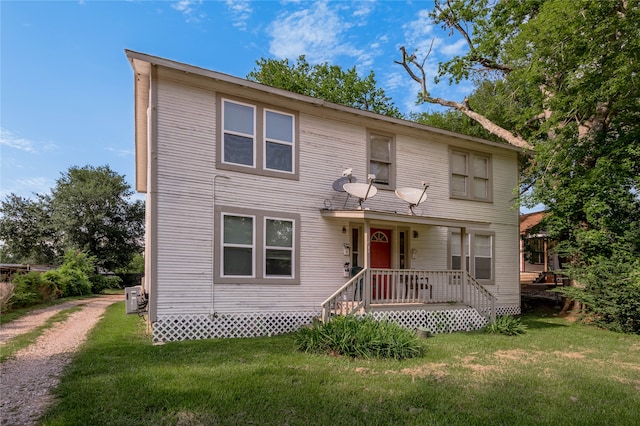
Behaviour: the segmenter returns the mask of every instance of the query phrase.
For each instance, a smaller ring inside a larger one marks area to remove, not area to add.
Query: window
[[[369,135],[369,174],[373,174],[376,176],[373,183],[386,186],[392,186],[394,173],[393,167],[394,153],[394,140],[392,137],[371,133]]]
[[[293,113],[277,110],[258,104],[251,104],[222,97],[219,102],[219,110],[220,133],[218,152],[217,168],[256,174],[294,179],[298,178],[296,167],[298,153],[296,143],[297,136],[296,117]]]
[[[451,198],[459,198],[486,201],[491,201],[492,196],[491,179],[491,158],[489,155],[471,152],[465,152],[452,149],[450,157],[451,178],[450,189]]]
[[[529,264],[544,264],[545,248],[545,240],[542,238],[533,237],[525,239],[525,256]]]
[[[265,169],[293,172],[293,115],[279,113],[274,111],[265,110]]]
[[[478,280],[485,282],[494,282],[494,237],[493,233],[477,231],[469,231],[466,236],[465,244],[466,260],[466,270],[470,272]],[[460,232],[451,232],[450,239],[451,269],[456,270],[461,270]]]
[[[293,214],[265,212],[254,210],[239,208],[216,206],[215,240],[216,246],[220,248],[215,265],[216,282],[225,283],[299,283],[299,254],[297,250],[299,243],[298,229],[299,215]]]
[[[253,266],[254,262],[255,240],[254,217],[250,216],[240,216],[223,214],[223,227],[223,275],[228,276],[241,276],[250,277],[254,276]]]
[[[461,256],[460,233],[451,233],[451,268],[454,270],[461,270]],[[469,239],[470,235],[468,233],[465,242],[466,264],[466,270],[469,271],[470,262],[469,255]]]
[[[273,276],[292,277],[293,273],[293,235],[294,225],[292,220],[275,219],[265,218],[265,277]]]
[[[223,141],[223,162],[252,167],[255,167],[255,107],[225,100],[223,111],[224,134]]]

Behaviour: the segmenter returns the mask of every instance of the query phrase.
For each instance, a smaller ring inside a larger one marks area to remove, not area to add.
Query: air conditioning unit
[[[132,314],[139,313],[141,309],[145,304],[145,298],[142,286],[135,286],[131,287],[126,287],[125,290],[126,314]]]

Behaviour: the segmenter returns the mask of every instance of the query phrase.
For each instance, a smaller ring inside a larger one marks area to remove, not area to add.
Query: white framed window
[[[264,111],[264,133],[265,137],[264,144],[264,169],[286,172],[293,172],[294,166],[294,128],[295,118],[292,114],[288,114],[266,109]]]
[[[455,149],[450,151],[450,197],[457,198],[482,201],[492,201],[491,165],[491,156],[487,154],[465,151]]]
[[[488,284],[492,284],[495,280],[495,236],[493,232],[470,230],[466,235],[465,244],[466,262],[466,270],[479,281]],[[460,232],[453,230],[450,234],[450,267],[454,270],[461,270]]]
[[[223,102],[222,114],[223,118],[223,131],[222,152],[223,162],[242,166],[255,167],[256,148],[255,137],[255,107],[251,105],[243,104],[224,99]]]
[[[221,95],[218,99],[217,117],[220,124],[217,129],[219,133],[216,165],[217,169],[232,170],[242,172],[297,180],[299,176],[296,164],[298,163],[299,151],[297,140],[299,131],[297,125],[297,116],[296,112],[277,109],[258,103],[244,101]]]
[[[300,214],[273,212],[226,206],[216,206],[214,229],[216,252],[214,270],[215,282],[220,283],[246,284],[258,283],[299,284],[300,237],[299,232]]]
[[[223,221],[222,256],[222,276],[255,277],[253,266],[255,263],[255,217],[223,213]]]
[[[395,153],[394,137],[371,132],[368,134],[369,144],[369,174],[375,174],[374,184],[392,187],[394,183],[394,179],[395,171],[394,167]]]
[[[292,277],[294,269],[294,238],[295,224],[293,220],[288,219],[270,218],[265,218],[264,271],[264,277]]]

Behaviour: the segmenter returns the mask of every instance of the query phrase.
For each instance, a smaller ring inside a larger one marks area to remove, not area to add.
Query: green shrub
[[[93,274],[89,279],[91,283],[91,289],[92,293],[97,294],[101,294],[107,289],[122,288],[122,279],[117,276],[105,276],[97,274]]]
[[[508,315],[501,316],[497,316],[496,320],[486,325],[483,329],[486,333],[493,334],[501,334],[511,336],[518,335],[526,333],[527,329],[526,325],[521,323],[521,319]]]
[[[13,279],[14,289],[14,293],[9,303],[8,307],[25,307],[35,303],[41,300],[39,296],[39,290],[43,280],[42,274],[38,272],[29,272],[29,273],[18,275]]]
[[[389,321],[378,321],[371,317],[337,316],[327,323],[316,322],[310,327],[301,328],[295,336],[295,341],[299,350],[307,352],[320,353],[329,353],[361,358],[381,358],[404,359],[423,356],[425,348],[423,343],[414,332]]]

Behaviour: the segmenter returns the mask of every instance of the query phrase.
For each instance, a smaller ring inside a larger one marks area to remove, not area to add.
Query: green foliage
[[[108,270],[125,265],[130,262],[133,255],[139,252],[144,223],[144,207],[141,201],[130,202],[130,197],[133,193],[123,177],[111,170],[108,166],[100,167],[86,166],[81,168],[73,166],[57,182],[50,195],[38,195],[34,201],[11,194],[0,203],[0,239],[5,243],[0,250],[2,261],[16,263],[58,263],[65,251],[78,248],[96,257],[98,265]]]
[[[522,158],[522,202],[529,207],[541,204],[548,210],[542,226],[548,233],[570,274],[579,284],[578,289],[563,289],[563,293],[583,302],[609,326],[638,333],[634,263],[640,256],[640,81],[640,0],[530,0],[491,2],[487,0],[436,0],[431,18],[444,28],[468,38],[469,48],[466,52],[441,63],[435,79],[448,78],[451,83],[471,79],[476,84],[466,103],[475,112],[512,133],[522,137],[535,149]],[[450,123],[444,123],[445,128],[477,136],[477,129],[456,113]],[[427,117],[424,122],[442,122],[443,117]]]
[[[401,113],[381,88],[378,89],[373,70],[363,80],[358,74],[355,66],[345,71],[340,67],[326,63],[311,65],[306,61],[305,56],[301,55],[294,64],[285,59],[280,61],[272,59],[261,59],[256,62],[258,67],[248,74],[247,79],[271,86],[335,103],[394,117],[402,117]]]
[[[4,243],[0,248],[0,257],[2,262],[9,263],[40,263],[44,264],[53,263],[62,253],[58,244],[59,235],[51,224],[48,203],[49,199],[44,196],[39,196],[35,199],[27,199],[10,193],[5,199],[0,202],[0,240]]]
[[[135,253],[130,262],[126,266],[118,268],[113,272],[120,274],[143,274],[145,269],[145,265],[144,256],[140,253]]]
[[[301,351],[317,353],[333,353],[350,357],[365,358],[381,358],[404,359],[422,356],[424,352],[424,346],[414,332],[389,321],[378,321],[370,317],[337,316],[327,323],[316,322],[309,328],[304,327],[297,332],[295,340],[298,347]]]
[[[514,336],[524,334],[527,332],[527,326],[521,322],[521,319],[508,315],[497,316],[496,320],[491,322],[484,327],[483,331],[490,334],[500,334],[510,336]]]
[[[85,252],[75,250],[71,250],[65,253],[64,262],[58,269],[46,272],[44,278],[53,283],[61,289],[63,297],[76,296],[90,294],[92,290],[92,286],[89,277],[94,274],[95,268],[95,257],[90,256]]]
[[[589,316],[602,326],[617,331],[640,334],[640,259],[621,259],[616,257],[610,258],[601,257],[598,262],[594,262],[587,267],[575,268],[571,270],[572,275],[580,282],[580,287],[555,288],[555,291],[587,305],[590,311],[595,316]]]
[[[16,276],[13,280],[14,288],[14,293],[12,298],[7,302],[7,308],[10,309],[13,307],[24,307],[35,303],[40,300],[39,298],[40,288],[43,283],[42,274],[38,272],[29,272],[29,273]]]
[[[123,279],[118,276],[107,276],[96,274],[92,274],[89,279],[91,284],[91,289],[92,293],[96,294],[100,294],[105,292],[105,290],[111,289],[122,288]]]

